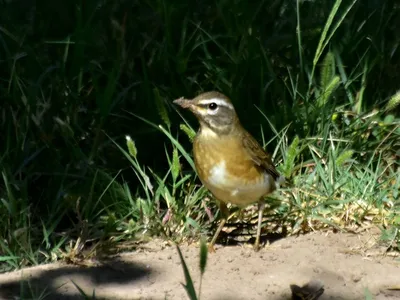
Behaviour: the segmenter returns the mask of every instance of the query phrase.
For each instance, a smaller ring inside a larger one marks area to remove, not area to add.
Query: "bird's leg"
[[[208,247],[209,252],[215,252],[214,245],[216,242],[219,235],[227,220],[229,216],[229,210],[224,202],[219,202],[219,204],[221,215],[221,220],[219,225]]]
[[[264,203],[263,199],[258,202],[258,222],[256,240],[254,246],[254,250],[257,251],[259,250],[260,239],[261,231],[262,219],[265,206],[265,201]]]
[[[239,212],[238,210],[238,215],[237,219],[241,222],[243,221],[244,217],[244,213],[242,208],[240,207],[238,208]]]

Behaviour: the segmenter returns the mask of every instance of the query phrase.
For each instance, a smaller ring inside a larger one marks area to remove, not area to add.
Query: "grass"
[[[191,5],[169,1],[118,1],[73,1],[55,6],[49,1],[33,5],[24,14],[16,1],[8,3],[0,14],[4,21],[0,28],[0,92],[2,96],[0,160],[1,181],[0,192],[0,266],[2,272],[58,260],[75,262],[132,248],[132,241],[142,241],[156,235],[177,241],[196,240],[213,229],[218,211],[208,192],[199,184],[190,152],[196,123],[172,107],[172,100],[183,95],[190,97],[201,91],[216,89],[230,96],[243,123],[272,154],[280,172],[290,179],[293,186],[271,196],[268,217],[275,230],[291,234],[327,228],[352,230],[373,224],[382,228],[382,239],[390,250],[400,250],[399,191],[400,187],[399,156],[400,142],[398,48],[400,40],[395,30],[400,10],[395,1],[375,2],[367,7],[359,1],[326,1],[322,3],[305,1],[266,1],[251,5],[246,1],[208,1]]]

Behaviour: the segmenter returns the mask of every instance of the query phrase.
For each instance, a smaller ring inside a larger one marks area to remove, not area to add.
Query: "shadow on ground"
[[[17,279],[14,275],[12,280],[0,284],[0,299],[58,299],[62,300],[83,299],[82,295],[79,290],[81,287],[90,299],[95,292],[95,299],[118,299],[115,297],[108,297],[106,298],[97,296],[97,289],[103,285],[130,285],[137,281],[145,279],[151,272],[150,268],[130,262],[115,259],[104,263],[102,265],[90,267],[80,267],[67,265],[48,270],[42,270],[38,272],[30,272],[27,276],[22,272]],[[71,278],[78,279],[85,282],[85,286],[75,285]]]
[[[365,300],[368,292],[374,300],[399,300],[399,283],[400,265],[398,259],[381,254],[380,245],[376,243],[379,236],[371,232],[359,234],[315,232],[311,234],[295,236],[282,239],[264,235],[270,243],[257,252],[253,251],[252,244],[244,243],[234,246],[216,246],[216,252],[208,256],[206,271],[202,280],[201,298],[209,300],[231,299],[278,300],[292,299],[291,285],[303,286],[313,280],[321,282],[325,291],[319,298],[301,297],[293,299],[326,300]],[[121,253],[118,258],[101,262],[102,266],[82,267],[56,264],[32,268],[6,274],[0,274],[0,299],[85,299],[71,280],[78,284],[86,293],[86,299],[90,299],[95,289],[95,299],[156,299],[189,299],[182,284],[186,281],[177,248],[162,240],[153,239],[139,250],[131,253]],[[200,276],[199,263],[199,246],[193,243],[188,245],[182,244],[180,248],[194,283],[195,288],[198,289]]]
[[[256,225],[254,224],[243,223],[239,222],[233,223],[229,222],[224,226],[228,228],[228,232],[224,231],[221,231],[218,238],[217,243],[226,246],[236,246],[244,244],[248,244],[253,245],[256,238],[254,234],[256,231]],[[275,242],[285,238],[286,234],[281,232],[277,232],[275,228],[267,230],[265,228],[261,231],[260,240],[260,244],[271,244]],[[212,238],[212,236],[209,237]]]

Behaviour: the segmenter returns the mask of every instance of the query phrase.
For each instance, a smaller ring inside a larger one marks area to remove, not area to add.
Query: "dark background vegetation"
[[[78,1],[0,1],[0,95],[1,99],[0,130],[1,135],[0,150],[1,177],[0,192],[0,255],[7,257],[3,270],[63,257],[72,249],[63,246],[83,236],[92,242],[84,243],[83,248],[96,242],[131,238],[142,226],[143,211],[135,208],[126,193],[126,181],[134,197],[142,196],[138,180],[129,163],[111,139],[124,146],[126,134],[136,142],[139,163],[150,168],[161,177],[171,168],[164,154],[172,149],[169,139],[160,131],[131,114],[137,115],[155,124],[169,124],[161,118],[168,112],[171,135],[176,136],[189,152],[190,142],[178,128],[182,120],[171,103],[180,96],[193,97],[202,91],[219,90],[231,98],[245,127],[261,141],[260,128],[264,129],[266,141],[274,137],[266,116],[278,131],[290,124],[287,134],[290,143],[296,135],[301,139],[323,135],[334,112],[358,121],[375,110],[378,115],[359,127],[349,127],[345,117],[339,117],[334,127],[341,136],[353,136],[354,152],[363,154],[374,151],[386,135],[377,133],[371,124],[382,121],[388,114],[384,107],[400,86],[400,6],[398,1],[365,0],[356,1],[331,39],[316,67],[317,72],[326,53],[332,53],[338,66],[347,72],[350,81],[341,83],[329,100],[319,106],[315,90],[321,85],[318,77],[310,78],[314,57],[322,32],[335,1],[246,1],[242,0],[190,1],[151,0],[117,1],[98,0]],[[396,161],[400,147],[397,139],[389,138],[384,156]],[[333,21],[338,22],[353,1],[343,1]],[[360,135],[368,131],[376,132],[368,138],[361,139]],[[183,160],[184,171],[191,169]],[[191,117],[187,116],[192,125],[197,126]],[[301,28],[296,30],[299,15]],[[390,115],[397,116],[395,108]]]

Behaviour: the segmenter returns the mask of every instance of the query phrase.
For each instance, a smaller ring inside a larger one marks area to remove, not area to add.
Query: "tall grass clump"
[[[359,228],[368,224],[378,224],[391,249],[399,249],[399,108],[400,56],[398,52],[400,8],[396,1],[322,1],[216,1],[187,2],[165,1],[66,1],[62,3],[13,0],[3,4],[0,13],[0,93],[2,100],[0,108],[0,217],[0,250],[2,271],[60,259],[74,262],[131,247],[138,241],[157,235],[176,240],[194,239],[207,232],[218,212],[208,193],[196,178],[190,151],[195,129],[193,120],[185,118],[170,105],[172,100],[181,96],[191,97],[202,91],[218,90],[230,96],[244,125],[272,154],[279,169],[292,183],[270,199],[269,217],[277,230],[290,234],[328,227],[339,229]]]

